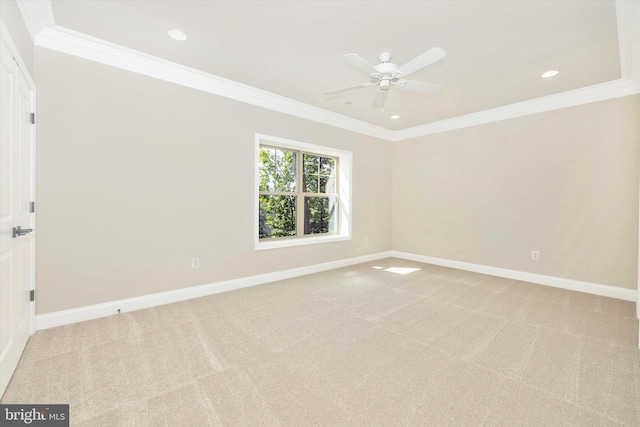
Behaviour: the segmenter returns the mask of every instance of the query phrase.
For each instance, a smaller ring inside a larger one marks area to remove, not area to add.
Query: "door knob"
[[[22,229],[21,226],[19,226],[13,228],[13,238],[15,238],[19,236],[25,235],[33,231],[33,229]]]

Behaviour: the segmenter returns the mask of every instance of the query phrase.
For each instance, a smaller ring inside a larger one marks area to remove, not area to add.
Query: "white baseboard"
[[[123,313],[181,301],[219,293],[301,276],[391,257],[391,251],[379,253],[280,271],[208,284],[120,300],[39,315],[36,315],[36,331],[99,318],[117,314],[119,310]]]
[[[520,271],[488,266],[464,262],[408,253],[397,251],[392,251],[392,256],[398,258],[474,272],[500,277],[571,290],[602,296],[635,302],[637,298],[637,291],[633,289],[628,289],[611,286],[555,277]]]
[[[634,290],[537,274],[433,257],[395,251],[379,253],[280,271],[219,282],[137,297],[39,315],[36,315],[36,331],[99,318],[117,314],[119,310],[123,313],[238,289],[306,275],[391,257],[398,258],[512,279],[630,301],[636,301],[638,292]]]

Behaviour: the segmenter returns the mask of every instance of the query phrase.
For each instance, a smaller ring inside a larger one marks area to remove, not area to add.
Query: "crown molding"
[[[402,141],[414,138],[494,122],[549,111],[640,93],[640,86],[633,81],[620,79],[578,89],[509,105],[456,117],[394,132],[393,141]]]
[[[401,141],[414,138],[508,119],[548,111],[640,93],[640,1],[615,0],[621,71],[621,79],[616,80],[517,103],[430,123],[423,125],[394,132],[392,141]]]
[[[616,0],[616,8],[621,69],[621,75],[622,79],[628,79],[640,84],[640,1]]]
[[[31,38],[34,43],[38,34],[45,28],[55,25],[55,21],[53,13],[52,5],[50,0],[16,0],[16,2],[24,21]]]
[[[36,37],[35,45],[144,75],[206,92],[271,110],[390,141],[393,136],[393,131],[269,92],[163,59],[58,26],[44,28]]]
[[[621,68],[621,79],[535,99],[469,114],[397,131],[392,130],[317,107],[188,67],[55,25],[52,8],[50,0],[16,0],[35,45],[141,74],[271,110],[389,141],[402,141],[419,137],[548,111],[640,93],[640,1],[616,0],[616,10]]]

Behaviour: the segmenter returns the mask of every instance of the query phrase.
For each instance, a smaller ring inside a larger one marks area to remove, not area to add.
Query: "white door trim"
[[[23,99],[28,100],[28,110],[21,112],[26,115],[21,117],[28,133],[29,157],[26,158],[28,167],[30,168],[30,185],[28,197],[29,201],[35,202],[35,171],[36,145],[35,126],[27,122],[28,118],[26,113],[30,113],[35,114],[35,104],[36,98],[35,83],[26,66],[11,36],[2,19],[0,19],[0,35],[3,53],[3,58],[5,53],[11,56],[13,61],[7,58],[7,62],[11,62],[12,72],[17,77],[15,85],[13,83],[11,89],[15,101],[12,101],[12,109],[17,105],[25,105],[18,102],[20,94],[24,95]],[[28,302],[26,317],[22,318],[26,323],[21,331],[21,339],[20,344],[15,344],[16,351],[22,352],[26,343],[23,339],[28,332],[29,337],[34,334],[36,330],[35,307],[35,301]],[[29,236],[30,254],[30,269],[28,273],[28,290],[35,292],[35,243],[36,239],[35,234]],[[7,376],[4,374],[12,374],[15,367],[13,363],[18,363],[16,359],[17,353],[13,357],[10,367],[4,366],[0,395],[4,394]],[[29,223],[23,225],[35,229],[35,212],[27,214],[29,218]],[[15,115],[19,113],[12,113],[11,123],[9,126],[15,126],[14,121],[21,116]],[[21,154],[12,155],[12,162],[20,158]],[[19,134],[20,143],[27,142],[21,138],[23,134]],[[15,308],[15,301],[12,301],[11,311]],[[19,150],[22,150],[23,145],[18,144]],[[15,224],[8,224],[9,230]],[[11,241],[11,235],[7,238]],[[4,122],[2,126],[7,126]],[[3,233],[7,231],[3,229]],[[14,138],[13,133],[11,138]]]
[[[25,62],[23,60],[9,32],[1,18],[0,19],[0,38],[4,41],[5,45],[9,50],[17,64],[31,92],[31,98],[32,112],[36,114],[36,87],[35,82],[29,72]],[[31,191],[33,196],[33,201],[36,201],[36,148],[36,127],[34,127],[31,136],[31,143],[33,148],[31,161],[32,165],[32,187]],[[30,334],[32,335],[36,332],[35,311],[35,303],[31,302],[30,325]],[[32,263],[33,268],[31,281],[32,285],[31,289],[35,292],[35,239],[37,233],[34,236],[34,247]],[[34,225],[38,218],[34,211],[33,218]]]

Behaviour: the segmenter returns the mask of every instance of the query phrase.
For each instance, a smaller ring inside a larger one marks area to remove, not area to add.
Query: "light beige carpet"
[[[385,260],[38,332],[30,340],[18,368],[1,402],[6,403],[69,403],[73,426],[204,426],[211,425],[448,426],[479,425],[518,426],[561,426],[640,425],[640,359],[636,341],[638,334],[634,303],[395,259]],[[373,267],[420,268],[408,275]]]

